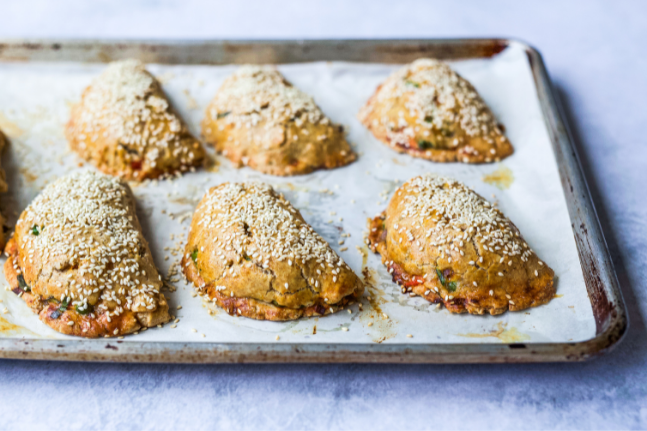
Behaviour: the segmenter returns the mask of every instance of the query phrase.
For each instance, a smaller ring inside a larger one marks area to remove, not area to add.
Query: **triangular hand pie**
[[[197,288],[200,293],[232,314],[263,320],[291,320],[306,316],[321,316],[335,312],[361,297],[365,287],[352,270],[304,220],[298,210],[268,185],[252,183],[235,184],[225,183],[209,190],[198,206],[194,214],[182,264],[184,274]]]
[[[66,128],[66,136],[72,149],[86,160],[92,163],[105,173],[132,180],[163,178],[179,174],[201,164],[204,158],[204,150],[199,142],[192,136],[183,122],[171,107],[157,80],[145,70],[144,65],[136,60],[112,62],[101,75],[84,91],[81,101],[72,108],[71,118]]]
[[[455,72],[445,63],[430,59],[419,59],[392,74],[376,91],[359,113],[358,118],[377,138],[397,151],[437,162],[453,162],[478,163],[498,161],[512,154],[513,149],[490,110],[471,84]]]
[[[7,280],[14,292],[20,295],[45,324],[64,334],[87,337],[118,336],[163,323],[170,319],[167,302],[160,290],[162,283],[136,215],[134,197],[128,185],[119,179],[95,172],[78,172],[57,180],[46,187],[20,216],[14,236],[8,243],[5,251],[8,257],[4,267]]]
[[[474,314],[500,314],[508,310],[517,311],[547,303],[555,294],[554,271],[541,261],[524,240],[515,225],[488,202],[469,188],[455,180],[429,175],[425,175],[411,179],[396,191],[384,213],[370,221],[369,241],[372,250],[379,253],[394,281],[401,285],[403,293],[414,293],[434,303],[443,303],[449,311],[458,313],[467,312]]]
[[[206,141],[212,143],[217,150],[239,166],[245,165],[267,174],[283,176],[305,174],[318,169],[331,169],[347,165],[355,160],[356,156],[345,139],[343,128],[332,123],[322,112],[310,96],[293,86],[273,67],[245,66],[227,78],[207,109],[202,129]]]

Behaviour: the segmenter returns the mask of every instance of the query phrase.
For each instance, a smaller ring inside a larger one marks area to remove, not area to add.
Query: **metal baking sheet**
[[[347,126],[349,140],[360,154],[359,161],[345,168],[290,178],[270,177],[248,169],[234,170],[225,158],[215,157],[211,167],[176,180],[133,185],[146,235],[162,275],[181,257],[172,250],[184,244],[192,211],[207,187],[226,181],[264,180],[283,192],[365,281],[368,288],[362,311],[356,305],[337,315],[284,323],[255,321],[231,316],[191,295],[194,290],[176,277],[170,280],[176,290],[165,293],[180,323],[115,340],[79,340],[50,331],[12,292],[1,291],[0,345],[0,356],[52,359],[195,362],[264,361],[387,362],[478,362],[569,360],[585,359],[606,349],[621,337],[627,325],[622,299],[576,157],[559,116],[539,54],[522,43],[499,40],[446,41],[351,41],[152,43],[66,42],[0,43],[0,126],[10,138],[10,150],[2,157],[11,189],[1,203],[11,223],[46,183],[73,169],[79,169],[79,159],[68,151],[62,132],[71,105],[108,60],[133,57],[149,62],[149,68],[162,82],[167,95],[197,136],[204,109],[223,79],[240,63],[275,63],[291,82],[310,94],[333,120]],[[419,298],[404,296],[363,242],[367,219],[381,211],[399,184],[423,172],[435,172],[460,179],[497,204],[514,221],[541,258],[557,271],[557,297],[543,307],[497,316],[453,315]],[[497,165],[436,164],[397,154],[373,138],[354,118],[359,108],[384,78],[401,64],[423,56],[443,58],[474,84],[505,127],[517,153]]]

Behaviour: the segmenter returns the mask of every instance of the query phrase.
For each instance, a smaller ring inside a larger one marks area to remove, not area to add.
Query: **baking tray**
[[[117,41],[0,41],[0,62],[63,62],[102,63],[124,58],[138,58],[147,63],[189,65],[213,65],[255,63],[282,64],[328,61],[393,64],[407,63],[421,57],[433,57],[448,60],[489,58],[501,53],[511,46],[521,47],[526,54],[558,169],[595,324],[595,336],[579,342],[522,343],[518,342],[490,343],[312,343],[273,343],[137,341],[135,336],[126,340],[40,339],[0,338],[0,357],[11,358],[102,361],[207,363],[212,362],[353,362],[442,363],[572,361],[585,360],[608,350],[621,339],[628,325],[627,315],[614,271],[574,146],[556,101],[540,54],[533,48],[520,42],[507,39],[454,39],[450,40],[332,40],[310,41],[209,41],[205,42]]]

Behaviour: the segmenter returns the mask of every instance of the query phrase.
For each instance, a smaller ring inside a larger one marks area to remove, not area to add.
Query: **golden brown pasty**
[[[449,311],[457,313],[468,312],[474,314],[500,314],[508,310],[517,311],[547,303],[555,294],[554,271],[541,261],[524,240],[516,226],[486,200],[464,185],[452,179],[429,175],[424,175],[412,179],[397,190],[384,213],[369,221],[369,242],[372,250],[379,253],[393,280],[402,286],[402,291],[419,295],[431,302],[444,304]]]
[[[299,211],[266,184],[240,184],[224,183],[209,190],[198,206],[194,214],[182,264],[184,273],[198,290],[229,313],[262,320],[291,320],[306,316],[318,316],[330,314],[359,299],[363,293],[363,284],[351,269],[303,219]]]

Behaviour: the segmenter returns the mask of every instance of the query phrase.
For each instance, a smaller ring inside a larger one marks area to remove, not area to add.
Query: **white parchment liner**
[[[175,329],[169,324],[124,338],[133,341],[233,342],[434,343],[562,342],[586,340],[595,335],[595,324],[586,290],[562,188],[525,52],[514,45],[492,59],[460,61],[451,65],[474,85],[505,127],[516,153],[498,165],[439,164],[400,155],[378,141],[356,120],[356,113],[382,80],[399,66],[329,62],[278,66],[290,82],[311,95],[331,119],[346,126],[349,140],[361,157],[349,167],[289,178],[267,176],[247,168],[235,170],[225,158],[217,156],[217,169],[197,171],[176,180],[133,187],[138,203],[138,213],[160,272],[165,275],[171,263],[179,259],[170,250],[185,242],[192,211],[207,188],[226,181],[264,180],[280,190],[358,274],[368,273],[370,283],[362,312],[356,305],[335,315],[284,323],[258,321],[232,316],[210,304],[216,314],[210,315],[202,298],[192,296],[193,288],[179,280],[176,292],[166,292],[172,311],[180,320]],[[522,232],[530,246],[556,271],[558,296],[548,304],[537,308],[495,316],[454,315],[419,298],[402,295],[380,263],[379,256],[369,252],[363,242],[367,219],[381,212],[398,184],[424,172],[434,172],[456,178],[497,204]],[[0,198],[3,212],[11,224],[48,181],[79,168],[80,159],[70,152],[62,132],[72,103],[78,100],[82,91],[105,66],[98,64],[64,63],[0,63],[0,125],[11,142],[2,159],[11,191]],[[226,76],[233,72],[236,66],[175,66],[149,65],[149,70],[157,76],[175,106],[197,137],[204,109]],[[69,338],[46,327],[14,293],[0,288],[0,337]],[[483,181],[485,175],[508,168],[515,179],[508,188],[501,189]],[[340,233],[351,233],[351,238],[342,238]]]

